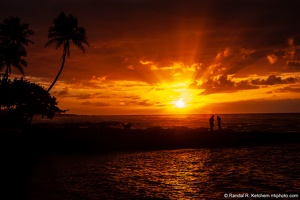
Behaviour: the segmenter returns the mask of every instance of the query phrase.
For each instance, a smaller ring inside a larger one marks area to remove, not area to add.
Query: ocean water
[[[28,178],[26,195],[32,200],[91,200],[106,199],[111,200],[128,199],[223,199],[227,195],[264,195],[288,195],[288,198],[273,198],[277,199],[300,199],[300,144],[282,144],[280,145],[266,145],[244,148],[216,148],[186,149],[133,152],[126,152],[94,154],[49,154],[43,155],[36,162]],[[58,115],[52,120],[38,118],[34,119],[34,123],[51,123],[55,124],[74,123],[104,123],[114,126],[124,123],[132,123],[135,129],[144,129],[155,126],[159,126],[164,128],[183,127],[191,128],[208,127],[208,120],[211,115],[178,115],[102,116]],[[227,129],[232,129],[242,131],[270,131],[299,132],[300,113],[293,114],[244,114],[220,115],[222,119],[222,126]]]
[[[99,123],[108,122],[115,126],[125,123],[131,123],[133,129],[144,129],[155,126],[159,126],[165,128],[181,127],[196,128],[202,127],[207,128],[209,127],[208,120],[211,116],[206,114],[180,115],[109,115],[72,115],[64,114],[62,115],[57,115],[52,119],[43,119],[40,117],[35,117],[32,123],[52,123],[56,124],[65,123]],[[241,131],[262,131],[260,130],[271,131],[296,132],[300,132],[300,113],[277,113],[273,114],[222,114],[218,115],[222,118],[222,127],[225,129],[231,129]]]
[[[81,155],[45,155],[29,178],[28,191],[28,198],[34,200],[93,200],[106,199],[110,200],[123,199],[222,199],[227,195],[245,195],[260,194],[264,195],[279,194],[285,194],[290,196],[286,199],[300,199],[300,161],[299,144],[282,145],[247,148],[188,149],[152,151],[146,152],[126,152],[103,154]]]

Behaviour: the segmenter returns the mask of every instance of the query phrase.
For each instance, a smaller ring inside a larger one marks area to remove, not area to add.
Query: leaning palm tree
[[[33,42],[27,38],[35,33],[29,29],[29,24],[21,24],[21,21],[19,17],[9,17],[3,21],[0,25],[0,70],[6,68],[2,79],[7,81],[9,74],[11,74],[11,68],[12,66],[16,68],[24,75],[23,67],[27,67],[27,62],[22,58],[27,56],[26,48],[29,44],[33,44]]]
[[[56,44],[56,49],[57,49],[62,46],[63,46],[63,53],[61,58],[62,60],[61,67],[56,77],[53,82],[50,86],[47,91],[49,92],[53,86],[54,86],[60,75],[64,67],[66,56],[70,57],[70,44],[71,42],[81,50],[85,53],[85,50],[84,45],[90,46],[88,45],[85,29],[82,27],[78,27],[78,20],[77,18],[72,16],[73,15],[66,16],[62,11],[58,17],[53,20],[53,24],[54,25],[49,28],[48,39],[49,39],[47,43],[46,42],[46,47],[52,44]]]

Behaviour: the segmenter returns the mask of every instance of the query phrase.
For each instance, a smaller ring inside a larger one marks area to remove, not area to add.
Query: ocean
[[[84,154],[46,154],[37,160],[31,173],[28,178],[27,193],[28,199],[37,200],[41,199],[46,200],[94,200],[103,199],[107,200],[130,199],[221,199],[255,198],[264,197],[278,199],[300,199],[300,144],[265,145],[243,148],[207,148],[146,151]],[[186,127],[191,129],[196,128],[209,128],[208,119],[212,116],[207,114],[189,115],[144,115],[102,116],[72,115],[65,114],[55,116],[52,120],[36,117],[32,123],[51,123],[55,124],[74,123],[102,123],[118,128],[119,124],[132,123],[132,129],[145,129],[158,126],[163,128]],[[278,113],[276,114],[220,114],[223,128],[244,132],[250,131],[300,132],[300,113]]]
[[[300,143],[289,143],[287,144],[269,144],[249,147],[201,148],[165,150],[140,151],[105,153],[41,153],[30,165],[30,173],[28,174],[23,196],[31,200],[88,200],[167,199],[244,199],[269,198],[278,199],[300,199]],[[208,120],[211,115],[183,115],[99,116],[65,115],[58,115],[51,120],[39,118],[34,118],[34,123],[51,123],[55,124],[74,123],[103,123],[113,126],[124,123],[132,123],[134,129],[146,129],[150,127],[159,126],[163,128],[184,127],[190,128],[209,127]],[[220,114],[223,128],[241,131],[261,131],[300,132],[299,122],[300,118],[300,113],[285,114]]]
[[[164,199],[176,200],[183,199],[253,199],[273,196],[273,199],[300,199],[300,161],[299,144],[284,145],[264,146],[249,148],[182,149],[139,152],[124,152],[100,154],[58,155],[52,155],[44,156],[31,174],[27,188],[28,199],[35,200],[93,200]],[[257,198],[250,198],[253,194]]]
[[[208,128],[209,126],[208,119],[212,116],[207,114],[178,115],[76,115],[60,114],[62,115],[57,115],[51,120],[45,118],[37,117],[34,118],[33,123],[51,123],[55,124],[72,123],[108,123],[113,126],[117,126],[126,123],[131,123],[133,129],[144,129],[158,126],[164,128],[184,127],[191,128]],[[223,129],[230,129],[238,131],[270,131],[293,132],[300,132],[300,113],[270,113],[268,114],[220,114]],[[217,128],[216,121],[215,122],[215,128]],[[215,121],[217,116],[215,115]]]

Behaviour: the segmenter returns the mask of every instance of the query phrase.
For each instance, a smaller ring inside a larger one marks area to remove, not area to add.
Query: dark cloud
[[[281,78],[281,77],[274,75],[269,75],[267,79],[258,79],[252,80],[252,84],[255,85],[267,85],[284,84],[290,84],[295,83],[300,79],[297,77],[291,77],[284,79]]]
[[[121,99],[127,99],[138,100],[141,98],[137,95],[128,95],[126,96],[120,96]]]
[[[256,89],[260,88],[260,86],[272,85],[281,84],[293,84],[298,82],[300,78],[296,77],[290,77],[283,79],[281,77],[274,75],[269,75],[267,79],[244,80],[242,81],[236,82],[231,79],[228,75],[222,75],[217,78],[212,79],[212,78],[204,82],[204,83],[198,87],[197,82],[193,82],[190,86],[190,88],[199,89],[204,89],[201,93],[201,95],[206,95],[216,93],[226,93],[235,92],[239,90],[243,90]],[[299,92],[297,88],[293,88],[287,87],[285,91],[288,91]]]
[[[76,0],[12,0],[0,2],[0,21],[9,16],[19,16],[24,23],[29,23],[30,28],[34,30],[35,35],[30,38],[36,43],[28,48],[28,66],[25,70],[25,75],[32,77],[36,80],[43,80],[43,86],[55,78],[61,64],[62,48],[57,50],[53,47],[45,48],[48,29],[61,11],[78,17],[78,25],[85,27],[90,45],[85,54],[72,45],[71,50],[71,56],[66,60],[65,67],[53,92],[58,97],[67,96],[73,98],[70,104],[66,103],[69,98],[62,98],[58,100],[68,106],[77,101],[79,111],[90,109],[94,113],[99,111],[93,107],[103,107],[99,110],[116,109],[115,113],[119,112],[120,108],[124,110],[137,108],[166,107],[169,103],[156,99],[145,99],[150,89],[153,94],[158,91],[167,90],[162,85],[180,81],[194,81],[189,87],[203,91],[201,95],[220,93],[229,93],[244,90],[258,89],[256,93],[265,95],[266,90],[258,90],[267,87],[270,91],[273,85],[283,88],[271,90],[279,99],[279,93],[288,92],[295,96],[299,93],[299,79],[296,74],[300,73],[300,11],[300,1],[292,0],[254,0],[248,1],[232,0]],[[213,107],[224,106],[231,112],[248,109],[252,112],[259,112],[264,106],[266,111],[279,110],[292,111],[295,106],[299,105],[299,99],[293,100],[270,101],[262,100],[218,104]],[[258,77],[270,75],[264,79],[251,79],[255,73]],[[82,94],[78,95],[78,91],[73,90],[75,86],[81,89]],[[291,77],[282,76],[283,72],[289,72]],[[199,66],[191,72],[189,66]],[[175,66],[176,62],[183,65]]]
[[[143,106],[152,106],[153,104],[148,101],[150,100],[145,100],[141,101],[135,103],[138,105]]]
[[[123,106],[140,106],[147,107],[155,105],[151,102],[150,101],[149,99],[142,99],[139,97],[131,97],[127,96],[129,97],[120,97],[123,98],[124,98],[125,102],[124,100],[121,104]],[[126,100],[126,99],[127,98],[127,99],[130,98],[130,100]]]
[[[294,69],[298,71],[300,70],[300,60],[295,60],[293,61],[287,61],[287,65],[289,68],[290,69]]]
[[[238,90],[244,90],[253,89],[257,89],[260,87],[253,85],[252,85],[248,82],[250,81],[244,80],[246,81],[242,81],[235,83],[235,88]]]
[[[90,106],[103,107],[110,106],[110,104],[109,103],[101,102],[96,102],[84,101],[86,102],[82,102],[81,105]]]
[[[278,57],[276,70],[286,70],[283,66],[287,66],[295,71],[299,71],[297,57],[300,57],[300,52],[296,47],[300,45],[300,27],[297,23],[300,19],[300,2],[292,0],[258,0],[248,1],[230,0],[226,1],[212,0],[143,0],[139,1],[129,0],[78,0],[46,1],[30,0],[26,1],[16,0],[0,2],[0,19],[16,14],[36,32],[32,39],[36,43],[28,49],[28,67],[25,71],[26,75],[46,77],[51,81],[55,76],[60,65],[61,49],[57,50],[53,48],[44,48],[47,38],[47,31],[53,20],[61,11],[72,14],[78,17],[79,25],[85,27],[91,48],[87,48],[85,56],[74,48],[71,49],[71,56],[66,62],[66,66],[60,78],[68,83],[84,80],[88,80],[95,75],[104,75],[113,80],[135,80],[144,81],[152,84],[161,80],[148,69],[139,63],[139,58],[147,58],[157,63],[158,67],[170,66],[174,61],[181,61],[188,65],[195,63],[204,64],[195,77],[199,79],[212,64],[220,64],[213,73],[218,74],[233,74],[245,72],[258,74],[264,70],[269,71],[274,71],[267,59],[268,55],[273,54]],[[293,38],[293,46],[295,50],[294,59],[283,58],[289,46],[287,42],[288,38]],[[216,62],[216,56],[226,48],[230,49],[230,54]],[[165,79],[171,78],[165,75],[160,75]],[[86,85],[95,86],[91,83],[85,82]],[[129,62],[124,62],[125,58]],[[131,65],[131,70],[127,68]]]
[[[112,97],[108,95],[104,95],[100,93],[96,93],[92,94],[88,93],[82,93],[80,94],[72,96],[75,97],[78,99],[95,99],[99,98],[104,99],[108,99]]]
[[[245,80],[246,81],[235,82],[227,75],[223,75],[216,79],[210,79],[202,84],[203,85],[196,87],[199,89],[204,89],[203,93],[202,91],[201,94],[202,95],[206,95],[216,93],[226,93],[235,92],[239,90],[257,89],[260,87],[252,85],[251,85],[249,81]],[[192,89],[194,87],[195,89],[195,83],[192,83],[191,85]]]
[[[286,92],[291,92],[300,93],[300,87],[294,87],[286,86],[288,87],[279,88],[281,89],[276,89],[275,92],[283,93]]]
[[[124,101],[123,104],[123,106],[144,106],[149,107],[147,106],[151,106],[155,105],[148,100],[140,100],[137,98],[134,99],[132,99],[128,101]]]
[[[79,94],[77,98],[78,99],[91,99],[92,97],[92,95],[90,94]]]
[[[244,101],[232,102],[225,103],[225,102],[213,104],[212,104],[206,108],[210,110],[210,107],[223,112],[224,113],[238,113],[242,112],[253,113],[282,113],[282,111],[286,112],[295,113],[300,112],[300,99],[291,99],[273,100],[259,99],[255,99],[253,100],[248,100]]]

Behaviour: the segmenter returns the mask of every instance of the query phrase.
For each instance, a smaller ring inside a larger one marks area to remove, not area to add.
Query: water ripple
[[[39,187],[39,194],[44,195],[43,199],[51,198],[60,199],[86,199],[90,200],[103,199],[219,199],[226,193],[244,192],[263,193],[284,193],[300,191],[300,156],[297,151],[299,145],[287,146],[246,148],[235,149],[231,148],[223,149],[189,149],[147,152],[119,153],[100,155],[76,156],[53,156],[47,158],[48,164],[41,167],[32,179],[32,190],[43,181],[40,177],[47,173],[56,178],[46,184],[52,185],[52,196],[47,195],[50,189]],[[37,193],[32,192],[32,199],[38,199]]]

